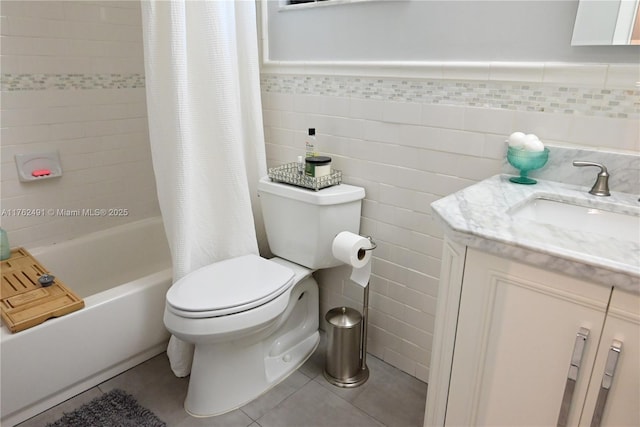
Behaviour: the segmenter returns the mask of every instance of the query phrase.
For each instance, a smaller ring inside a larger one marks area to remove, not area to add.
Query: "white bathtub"
[[[1,426],[12,426],[110,378],[164,351],[169,336],[162,321],[166,292],[171,284],[171,261],[161,219],[152,218],[91,234],[66,242],[45,247],[28,249],[39,261],[85,301],[85,308],[26,330],[13,334],[2,325],[0,346],[1,382]]]

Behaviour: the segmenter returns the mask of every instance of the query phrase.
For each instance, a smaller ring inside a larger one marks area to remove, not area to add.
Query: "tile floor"
[[[346,389],[333,386],[326,381],[322,373],[324,365],[325,343],[324,335],[318,349],[306,363],[284,381],[257,399],[239,409],[217,417],[205,418],[195,418],[188,415],[182,407],[188,385],[188,378],[176,378],[171,372],[166,354],[161,354],[57,406],[18,425],[20,427],[42,427],[100,395],[117,387],[134,396],[140,404],[151,410],[170,427],[208,426],[213,427],[368,427],[378,426],[401,427],[422,427],[428,385],[372,356],[367,359],[370,372],[370,379],[359,388]]]

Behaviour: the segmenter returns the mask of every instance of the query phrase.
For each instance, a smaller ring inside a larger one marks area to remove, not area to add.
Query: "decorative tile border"
[[[402,79],[386,77],[334,76],[305,75],[261,74],[261,90],[271,93],[318,95],[405,102],[410,102],[516,110],[617,118],[640,119],[640,89],[614,89],[530,83],[433,79]],[[145,88],[145,78],[143,74],[1,74],[1,91],[64,90]]]
[[[292,75],[276,74],[261,74],[262,90],[268,93],[275,93],[348,97],[366,99],[480,107],[502,109],[619,118],[640,118],[640,89],[608,89],[588,87],[574,87],[567,85],[485,81],[448,80],[442,79],[406,79],[347,76]]]
[[[2,74],[0,79],[1,83],[1,91],[22,91],[45,90],[79,90],[102,89],[118,89],[141,88],[145,88],[145,76],[142,74],[134,74]]]

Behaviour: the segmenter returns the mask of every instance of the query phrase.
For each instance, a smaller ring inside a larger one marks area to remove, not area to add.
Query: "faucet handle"
[[[609,174],[606,167],[603,165],[598,163],[585,161],[573,161],[573,166],[579,167],[590,166],[599,167],[600,171],[597,176],[596,182],[594,184],[589,193],[598,196],[610,196],[610,190],[609,192],[608,182]]]
[[[573,166],[581,167],[586,166],[593,166],[598,167],[601,169],[600,174],[604,174],[608,175],[608,173],[607,168],[603,165],[598,163],[586,161],[573,161]]]

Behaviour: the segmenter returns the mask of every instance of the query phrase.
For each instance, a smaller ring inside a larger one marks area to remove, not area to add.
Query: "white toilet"
[[[332,256],[331,246],[334,238],[341,231],[359,232],[361,203],[365,193],[363,188],[343,184],[315,191],[274,182],[265,177],[260,180],[258,188],[269,246],[276,257],[268,260],[255,255],[247,255],[218,262],[194,271],[176,282],[167,293],[164,323],[170,332],[184,341],[196,344],[185,409],[190,415],[202,417],[218,415],[235,409],[249,402],[280,382],[305,362],[315,349],[319,341],[318,285],[311,274],[314,270],[342,264]]]

